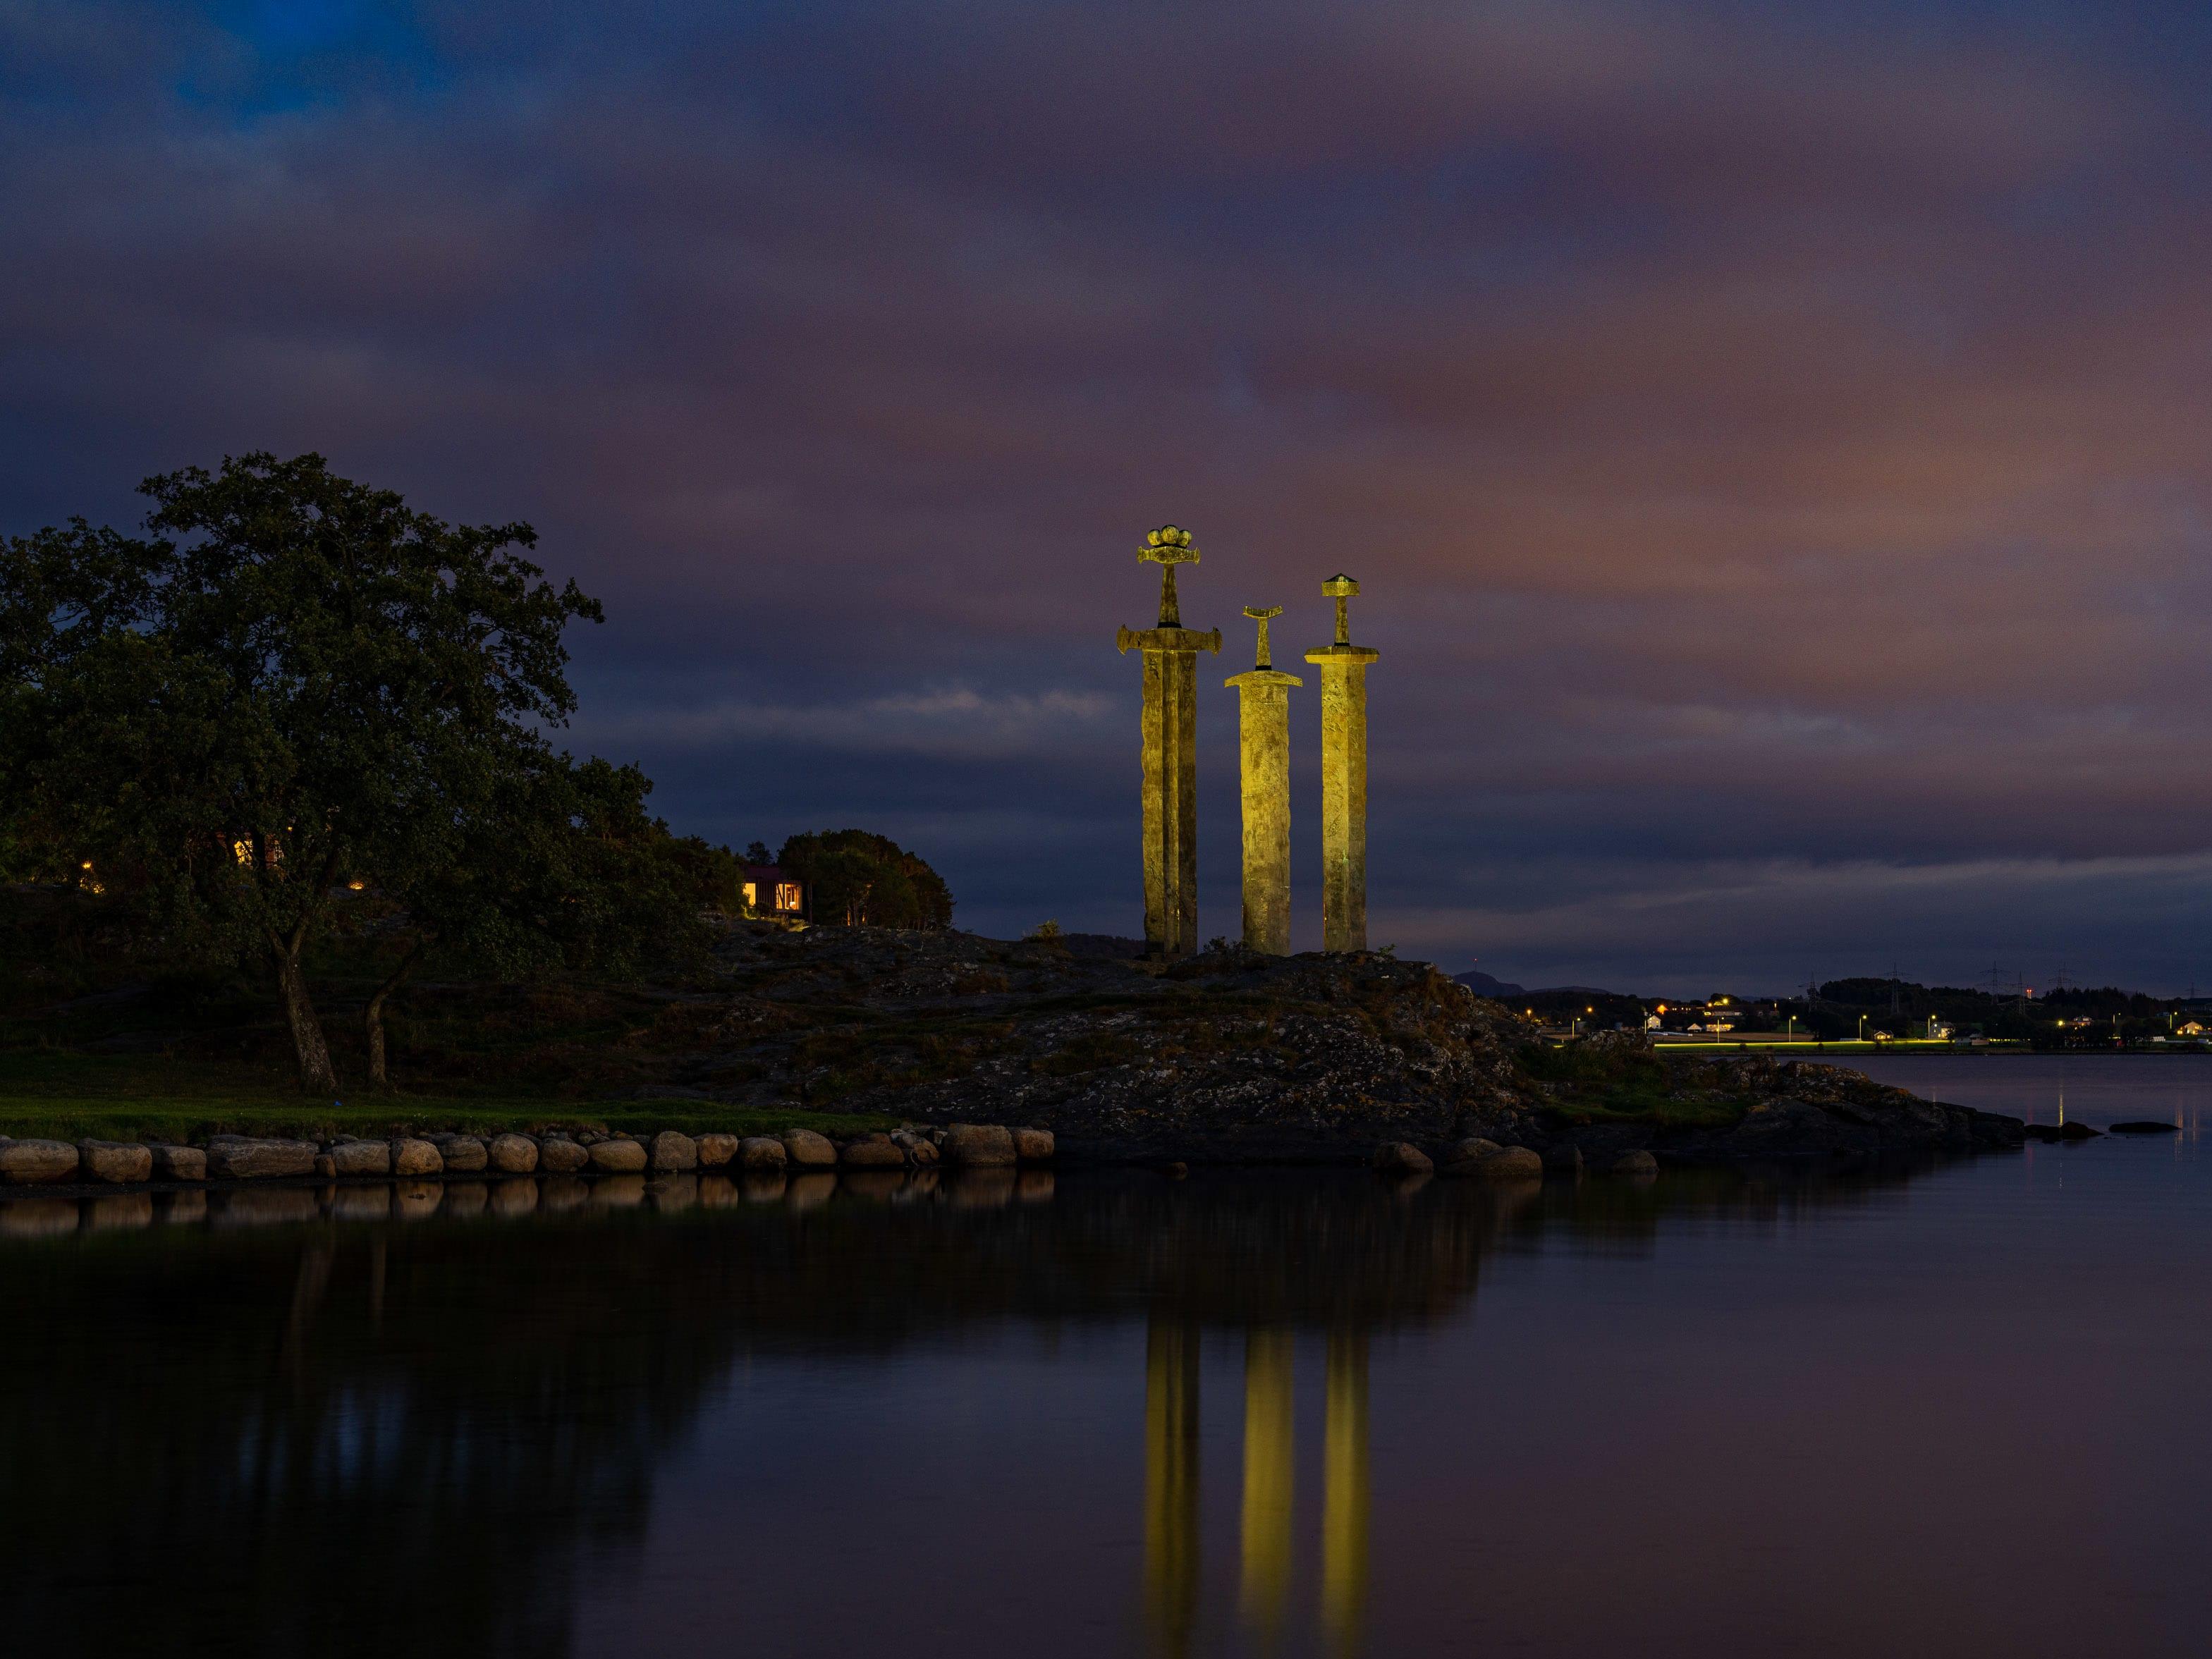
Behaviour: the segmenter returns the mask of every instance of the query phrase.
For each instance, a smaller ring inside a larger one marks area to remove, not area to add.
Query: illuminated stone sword
[[[1142,740],[1143,856],[1147,945],[1153,954],[1172,957],[1189,955],[1197,949],[1194,658],[1200,650],[1218,653],[1222,641],[1218,629],[1201,632],[1182,626],[1175,567],[1200,560],[1189,532],[1170,525],[1151,532],[1138,557],[1163,567],[1158,625],[1146,630],[1118,629],[1117,647],[1124,654],[1133,647],[1143,651],[1145,665]]]
[[[1323,583],[1322,592],[1336,601],[1335,642],[1305,653],[1305,660],[1320,666],[1322,708],[1322,752],[1323,948],[1333,952],[1364,951],[1367,947],[1365,875],[1367,743],[1366,672],[1380,651],[1349,643],[1348,599],[1359,592],[1358,582],[1341,573]]]
[[[1282,607],[1244,608],[1243,614],[1258,623],[1255,668],[1224,682],[1239,691],[1243,855],[1243,942],[1251,950],[1279,956],[1290,953],[1290,837],[1288,690],[1304,684],[1300,678],[1272,668],[1268,622],[1282,613]]]

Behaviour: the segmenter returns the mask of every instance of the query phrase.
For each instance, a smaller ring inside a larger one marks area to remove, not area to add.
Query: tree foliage
[[[309,943],[327,933],[348,881],[372,882],[404,903],[422,929],[514,963],[592,934],[594,919],[654,908],[655,880],[624,866],[622,881],[600,880],[647,832],[641,777],[630,769],[574,764],[539,735],[573,712],[563,629],[601,611],[572,583],[556,588],[522,555],[536,540],[527,524],[457,527],[409,508],[399,495],[337,477],[316,454],[284,461],[259,453],[148,479],[146,536],[129,537],[78,520],[0,545],[0,812],[18,866],[33,845],[137,902],[176,951],[205,958],[259,961],[274,971],[290,1023],[304,1085],[324,1090],[336,1081],[301,964]]]
[[[812,916],[817,922],[911,928],[938,928],[950,926],[954,902],[947,885],[923,859],[883,836],[856,830],[798,835],[785,841],[776,862],[806,882],[811,890]]]

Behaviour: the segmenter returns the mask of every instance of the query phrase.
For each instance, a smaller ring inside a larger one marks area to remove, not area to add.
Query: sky
[[[82,515],[135,524],[143,477],[248,451],[308,452],[449,520],[533,523],[543,564],[606,604],[574,640],[573,749],[643,763],[672,828],[731,844],[856,825],[910,844],[948,876],[966,927],[1139,933],[1138,665],[1113,640],[1156,614],[1147,529],[1190,527],[1202,558],[1182,577],[1184,618],[1225,641],[1200,666],[1200,937],[1239,933],[1235,699],[1218,682],[1251,665],[1247,605],[1279,605],[1278,662],[1329,639],[1328,575],[1357,577],[1352,637],[1382,653],[1370,676],[1370,939],[1458,971],[1664,994],[1771,990],[1849,974],[2212,989],[2212,20],[2201,7],[2127,4],[1276,3],[379,4],[12,0],[0,27],[0,533]],[[1293,705],[1294,940],[1319,945],[1319,703],[1311,674]]]

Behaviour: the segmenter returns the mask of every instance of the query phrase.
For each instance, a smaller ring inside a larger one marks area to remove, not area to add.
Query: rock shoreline
[[[1639,1033],[1607,1034],[1548,1052],[1522,1012],[1477,996],[1431,966],[1379,952],[1271,957],[1228,948],[1167,963],[1068,951],[1050,941],[1001,942],[952,932],[922,934],[828,927],[793,936],[738,930],[721,951],[726,989],[700,1003],[696,1048],[672,1058],[666,1082],[705,1097],[767,1109],[800,1098],[935,1123],[979,1117],[1034,1123],[1057,1134],[1062,1160],[1121,1164],[1362,1164],[1381,1143],[1410,1143],[1436,1164],[1457,1143],[1478,1138],[1604,1166],[1633,1151],[1668,1164],[1853,1163],[1898,1155],[2012,1149],[2024,1144],[2020,1121],[1926,1101],[1834,1066],[1763,1056],[1662,1059]]]
[[[1051,1164],[1058,1153],[1054,1135],[1042,1128],[957,1123],[933,1128],[911,1126],[836,1139],[807,1129],[790,1129],[775,1136],[661,1132],[642,1139],[625,1133],[401,1135],[372,1139],[341,1136],[326,1140],[217,1135],[199,1145],[0,1138],[0,1187],[237,1185],[267,1182],[429,1181],[536,1176],[665,1176],[729,1169],[750,1175],[840,1171],[1004,1170]]]
[[[1051,1201],[1055,1193],[1055,1171],[1041,1167],[862,1169],[841,1166],[833,1170],[762,1172],[550,1175],[332,1180],[278,1178],[230,1183],[160,1183],[125,1188],[48,1185],[0,1188],[0,1240],[30,1240],[166,1226],[252,1227],[319,1221],[416,1221],[432,1218],[517,1218],[593,1208],[601,1211],[647,1207],[662,1212],[776,1204],[803,1212],[841,1194],[855,1200],[892,1204],[941,1203],[959,1210],[979,1210]]]

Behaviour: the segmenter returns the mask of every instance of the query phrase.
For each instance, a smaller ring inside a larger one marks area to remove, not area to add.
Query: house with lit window
[[[744,868],[740,895],[747,913],[765,919],[805,922],[810,919],[805,884],[795,875],[776,866],[746,865]]]

